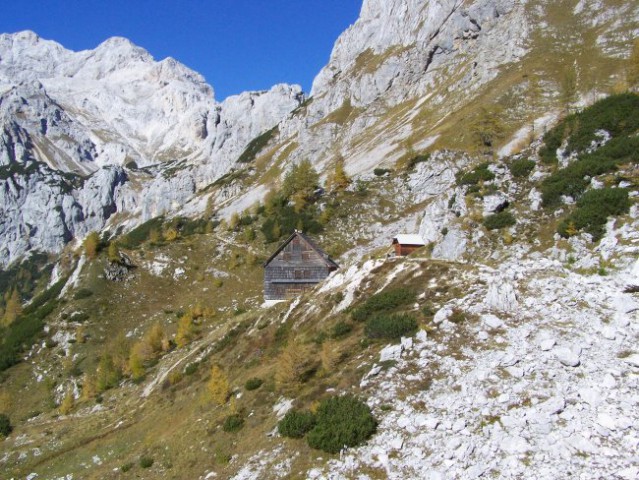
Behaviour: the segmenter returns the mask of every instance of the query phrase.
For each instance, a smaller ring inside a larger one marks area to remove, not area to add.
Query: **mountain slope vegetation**
[[[1,36],[0,47],[27,82],[3,93],[2,194],[3,270],[0,279],[0,408],[2,431],[0,470],[5,478],[370,478],[635,478],[639,409],[635,393],[638,381],[639,187],[636,61],[638,45],[628,40],[639,26],[639,12],[634,2],[546,1],[405,2],[365,0],[359,21],[343,34],[306,100],[295,87],[277,86],[271,92],[247,93],[217,105],[203,79],[179,64],[155,61],[124,39],[111,39],[95,50],[103,56],[83,76],[130,68],[176,76],[170,92],[191,92],[183,106],[173,97],[138,107],[126,130],[111,131],[101,97],[85,113],[69,100],[54,63],[21,64],[22,53],[55,51],[76,63],[83,56],[27,33]],[[295,228],[308,233],[341,267],[303,296],[273,305],[263,303],[262,264]],[[172,134],[138,149],[140,118],[155,118],[166,102],[179,108],[166,126]],[[399,233],[421,234],[427,246],[406,257],[393,257],[390,240]],[[113,52],[123,53],[130,66],[113,65]]]

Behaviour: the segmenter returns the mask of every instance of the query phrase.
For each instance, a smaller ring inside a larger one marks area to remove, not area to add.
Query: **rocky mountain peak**
[[[140,221],[165,213],[186,202],[195,194],[197,186],[205,186],[226,174],[251,140],[272,128],[304,100],[300,86],[278,85],[267,91],[243,93],[220,104],[215,101],[213,89],[201,75],[170,57],[157,62],[146,50],[121,37],[110,38],[93,50],[73,52],[54,42],[41,39],[31,31],[0,36],[0,130],[3,142],[0,148],[0,164],[11,170],[11,162],[45,165],[49,169],[33,168],[24,171],[39,172],[28,179],[0,179],[0,183],[11,181],[22,190],[20,195],[7,195],[1,229],[10,240],[0,252],[0,264],[11,262],[33,248],[55,252],[76,235],[82,235],[91,229],[101,229],[113,213],[125,210]],[[91,181],[47,189],[46,204],[61,206],[52,212],[34,208],[29,196],[42,200],[37,192],[42,181],[59,185],[64,179],[47,177],[57,171],[84,177],[91,174]],[[111,166],[137,168],[153,166],[154,170],[133,186],[127,176],[99,172]],[[28,230],[25,223],[28,216],[31,226],[36,219],[52,228],[38,230],[36,242],[19,234]],[[95,187],[114,194],[95,196],[86,193],[89,182]],[[162,172],[164,166],[178,164],[182,167],[167,174]],[[88,215],[89,210],[100,211],[100,215]]]

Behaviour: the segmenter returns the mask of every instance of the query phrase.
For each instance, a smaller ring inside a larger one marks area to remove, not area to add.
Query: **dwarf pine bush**
[[[244,423],[244,419],[238,414],[232,414],[225,418],[224,422],[222,426],[223,431],[233,433],[239,431],[243,427]]]
[[[517,159],[512,162],[509,166],[510,171],[512,175],[516,178],[526,178],[531,173],[535,166],[535,162],[531,160],[527,159]]]
[[[377,422],[373,416],[369,407],[362,401],[351,395],[329,397],[321,402],[317,410],[315,426],[308,432],[307,441],[310,447],[332,453],[337,453],[345,447],[352,447],[364,443],[376,431]]]
[[[291,438],[301,438],[315,426],[316,422],[315,415],[309,411],[301,411],[293,410],[288,412],[278,424],[278,432],[283,436]]]
[[[516,221],[515,217],[511,213],[507,211],[503,211],[487,216],[483,221],[483,225],[489,230],[499,229],[515,225]]]
[[[404,336],[411,335],[416,331],[418,326],[416,320],[412,315],[402,314],[397,314],[393,315],[377,315],[372,317],[367,320],[365,328],[365,333],[369,338],[376,339],[398,339]]]
[[[401,306],[409,304],[414,302],[416,298],[416,293],[412,290],[404,288],[395,288],[376,294],[371,297],[363,304],[354,310],[351,315],[354,320],[359,321],[364,321],[372,315],[378,313],[389,312]]]
[[[577,202],[577,208],[564,220],[560,224],[557,230],[560,235],[564,237],[568,237],[579,231],[584,231],[592,235],[594,241],[598,240],[605,234],[605,227],[608,217],[625,214],[629,211],[630,203],[627,190],[619,188],[605,188],[587,191]]]

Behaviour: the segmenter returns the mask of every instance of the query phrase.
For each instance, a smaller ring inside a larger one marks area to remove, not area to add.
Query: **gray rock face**
[[[522,3],[509,0],[479,0],[463,6],[452,0],[433,2],[421,0],[365,0],[358,21],[341,35],[336,43],[327,66],[323,68],[314,81],[311,94],[313,101],[308,107],[306,116],[287,119],[280,128],[288,136],[296,135],[299,147],[291,158],[309,158],[322,165],[330,158],[320,146],[330,144],[348,158],[347,169],[351,174],[367,172],[380,163],[396,160],[404,153],[397,145],[412,134],[409,115],[405,126],[398,127],[395,117],[385,118],[388,109],[407,102],[414,102],[415,115],[425,103],[435,109],[445,101],[448,109],[453,110],[467,101],[470,95],[497,75],[499,67],[520,59],[527,51],[527,37],[531,28]],[[347,124],[325,121],[329,113],[355,111],[360,114]],[[433,94],[434,87],[453,78],[446,97]],[[373,132],[385,134],[375,136],[375,141],[357,141]],[[424,148],[435,139],[426,139],[415,148]]]
[[[220,103],[215,101],[213,90],[202,77],[171,58],[157,62],[143,49],[122,38],[111,38],[91,51],[71,52],[54,42],[41,39],[32,32],[0,35],[0,187],[2,198],[0,225],[3,240],[0,246],[0,266],[5,266],[34,249],[57,253],[73,237],[81,237],[91,230],[102,230],[115,212],[127,212],[130,226],[158,215],[176,211],[193,198],[197,191],[228,172],[251,140],[272,127],[305,99],[299,86],[278,85],[265,92],[247,92]]]
[[[0,260],[7,262],[22,256],[31,250],[50,252],[59,252],[64,245],[75,237],[82,237],[92,230],[98,230],[104,226],[108,218],[117,210],[116,203],[117,192],[127,180],[126,174],[121,167],[104,167],[83,182],[79,177],[66,177],[43,164],[32,160],[21,163],[16,162],[5,168],[12,168],[16,173],[0,180],[0,235],[3,240],[0,250]]]

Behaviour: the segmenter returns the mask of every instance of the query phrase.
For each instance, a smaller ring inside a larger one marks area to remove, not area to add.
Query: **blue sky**
[[[185,1],[151,0],[0,0],[0,34],[29,29],[72,50],[92,49],[110,36],[123,36],[149,51],[157,61],[170,56],[202,74],[214,88],[218,101],[243,91],[267,89],[280,82],[301,84],[306,92],[310,90],[312,79],[327,62],[333,45],[339,34],[357,19],[363,0],[189,0]]]

